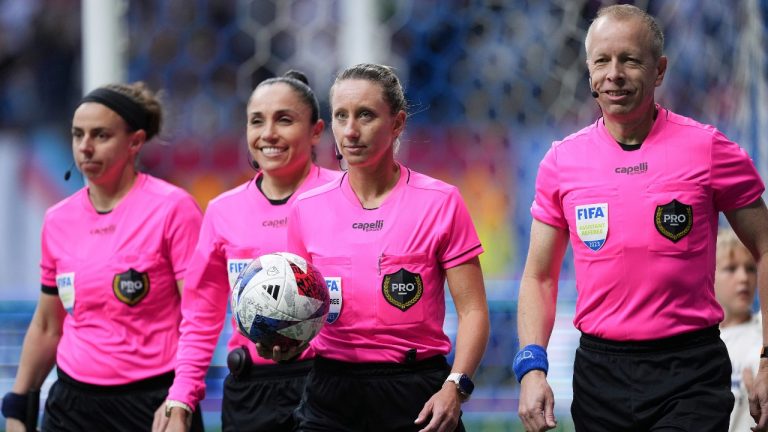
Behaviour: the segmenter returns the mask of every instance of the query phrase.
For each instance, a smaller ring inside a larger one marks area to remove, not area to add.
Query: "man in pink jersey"
[[[553,328],[559,271],[569,239],[573,248],[578,296],[573,324],[583,333],[574,366],[572,415],[577,431],[616,431],[635,430],[726,431],[733,400],[730,385],[731,366],[717,327],[724,315],[714,295],[713,284],[718,213],[722,211],[759,264],[762,297],[768,302],[768,274],[765,266],[768,249],[768,213],[761,197],[764,186],[747,154],[714,128],[680,116],[654,103],[654,90],[662,83],[666,69],[662,33],[652,16],[633,6],[619,5],[601,9],[590,27],[585,42],[591,89],[604,115],[597,122],[553,145],[539,166],[528,257],[521,283],[518,313],[521,349],[512,364],[521,383],[519,414],[529,432],[555,428],[554,397],[545,377],[548,367],[545,349]],[[756,384],[756,402],[768,403],[768,364],[763,360]],[[760,419],[757,430],[765,430],[767,408],[754,405],[753,415]]]
[[[318,354],[297,413],[298,431],[445,431],[464,430],[460,418],[460,403],[468,398],[474,388],[471,379],[484,352],[489,332],[488,312],[478,255],[483,251],[462,198],[455,187],[410,170],[393,159],[396,145],[405,125],[406,105],[400,81],[388,66],[361,64],[347,69],[337,77],[331,91],[333,133],[340,153],[347,161],[350,169],[341,179],[299,196],[291,213],[288,234],[289,251],[305,257],[325,276],[333,302],[329,321],[311,344]],[[445,358],[452,346],[443,329],[445,310],[444,284],[447,280],[459,318],[454,364],[449,367]]]
[[[181,406],[171,410],[171,418],[166,430],[183,430],[188,413],[205,395],[205,378],[226,314],[231,286],[242,268],[255,258],[267,253],[285,251],[289,209],[298,194],[339,177],[341,173],[320,168],[313,163],[313,152],[322,135],[325,123],[319,117],[319,104],[304,75],[290,70],[286,75],[266,80],[258,85],[250,97],[247,110],[247,140],[254,165],[261,169],[252,180],[221,195],[210,202],[205,214],[199,240],[186,276],[187,285],[182,308],[184,319],[182,323],[176,377],[169,393],[169,404]],[[240,333],[232,320],[234,330],[228,344],[230,373],[225,379],[222,406],[222,431],[292,431],[293,425],[292,412],[299,402],[314,355],[313,349],[308,349],[292,362],[279,364],[259,357],[254,345]],[[161,420],[155,430],[162,431],[165,424]]]
[[[117,84],[98,88],[84,97],[75,112],[72,123],[72,144],[76,165],[86,179],[86,186],[49,209],[46,214],[42,231],[41,296],[24,342],[14,388],[2,401],[7,431],[19,431],[33,427],[34,422],[21,423],[26,417],[37,418],[37,408],[29,408],[24,400],[28,391],[39,389],[55,362],[58,378],[51,388],[46,402],[42,429],[46,431],[125,431],[150,430],[155,413],[164,401],[174,376],[183,276],[196,241],[202,214],[191,196],[179,188],[136,170],[136,159],[142,146],[159,132],[161,124],[161,107],[155,95],[141,83],[129,85]],[[198,415],[193,424],[194,430],[202,430],[202,418]]]

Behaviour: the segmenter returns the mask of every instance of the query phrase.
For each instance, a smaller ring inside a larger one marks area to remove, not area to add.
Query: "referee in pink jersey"
[[[176,377],[167,398],[172,414],[166,430],[164,421],[159,422],[154,431],[186,431],[185,425],[192,409],[205,395],[205,377],[225,319],[232,283],[246,264],[263,254],[287,250],[288,209],[300,193],[340,177],[340,172],[321,168],[313,163],[315,146],[320,142],[325,125],[319,114],[319,104],[303,73],[289,70],[284,76],[268,79],[259,84],[251,95],[247,107],[247,144],[254,166],[259,169],[254,178],[212,200],[206,210],[198,243],[187,272]],[[299,402],[314,355],[312,348],[306,350],[294,361],[280,364],[258,356],[255,345],[241,334],[232,319],[233,331],[227,345],[229,374],[225,379],[221,411],[223,431],[292,431],[294,423],[292,413]]]
[[[155,95],[141,83],[109,85],[96,89],[84,97],[75,112],[72,122],[72,148],[76,166],[85,178],[86,186],[46,211],[42,230],[41,293],[38,304],[25,338],[16,379],[11,392],[4,397],[2,408],[7,431],[23,431],[34,426],[38,408],[32,398],[56,363],[58,379],[51,388],[45,406],[42,431],[145,431],[151,429],[155,411],[165,409],[162,405],[174,376],[183,277],[196,241],[201,221],[200,210],[191,196],[179,188],[136,170],[137,158],[142,147],[160,131],[162,116],[161,106]],[[198,414],[193,423],[193,430],[202,430],[202,419]]]
[[[395,161],[394,155],[406,122],[406,104],[402,87],[391,67],[361,63],[338,74],[331,91],[332,127],[340,159],[346,159],[349,169],[341,179],[302,194],[293,206],[288,229],[288,250],[305,257],[324,274],[331,296],[331,312],[326,325],[312,343],[317,355],[300,405],[296,412],[299,431],[462,431],[460,404],[473,393],[472,377],[485,350],[489,331],[488,309],[478,255],[483,251],[466,207],[456,187],[418,173]],[[445,361],[452,344],[444,332],[446,278],[459,317],[453,366]]]
[[[559,271],[569,240],[573,250],[578,296],[573,324],[582,333],[574,364],[572,416],[577,431],[599,432],[632,431],[727,431],[734,399],[730,389],[731,365],[717,326],[724,316],[714,292],[715,251],[719,212],[723,212],[732,227],[757,260],[763,315],[768,303],[768,212],[761,196],[765,187],[748,155],[716,129],[672,112],[654,102],[655,88],[661,85],[667,70],[667,59],[663,54],[663,35],[653,17],[630,4],[602,8],[588,30],[585,43],[591,90],[604,115],[593,124],[553,144],[540,165],[536,185],[530,246],[520,289],[518,314],[521,349],[512,365],[521,384],[519,414],[528,432],[555,428],[553,392],[546,380],[548,365],[546,349],[554,323]],[[762,358],[751,413],[758,421],[757,430],[764,431],[768,417],[768,361]]]

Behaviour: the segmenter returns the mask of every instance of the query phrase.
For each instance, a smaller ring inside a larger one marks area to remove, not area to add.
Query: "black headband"
[[[102,87],[94,90],[82,98],[80,104],[87,102],[96,102],[106,106],[122,117],[133,130],[147,129],[148,123],[148,112],[139,104],[129,97],[119,92]]]

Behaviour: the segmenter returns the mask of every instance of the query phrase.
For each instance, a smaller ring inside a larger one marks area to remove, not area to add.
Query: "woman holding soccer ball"
[[[168,397],[170,419],[158,417],[154,430],[185,431],[185,420],[189,417],[191,409],[205,394],[204,379],[226,316],[231,286],[242,268],[261,255],[285,250],[289,207],[300,193],[339,177],[340,173],[320,168],[313,163],[313,150],[320,140],[325,125],[319,116],[319,104],[304,75],[291,70],[283,76],[266,80],[258,85],[251,95],[247,107],[247,145],[254,164],[259,169],[254,178],[212,200],[206,210],[197,247],[187,273],[176,377]],[[279,363],[261,358],[256,351],[256,347],[235,328],[228,343],[228,363],[230,374],[225,378],[221,411],[223,431],[290,431],[293,427],[292,411],[298,404],[314,355],[311,349],[303,352],[296,360],[289,363]]]
[[[460,417],[460,403],[469,398],[474,386],[471,379],[485,351],[489,332],[489,319],[483,279],[478,257],[482,249],[467,209],[456,187],[413,171],[397,162],[394,157],[408,114],[402,86],[390,67],[372,64],[359,64],[340,73],[331,90],[332,126],[337,148],[350,167],[344,177],[303,195],[293,206],[288,229],[288,251],[303,256],[320,270],[341,306],[334,318],[311,343],[317,355],[300,405],[296,412],[299,431],[451,431],[464,429]],[[444,286],[446,279],[459,317],[453,366],[445,362],[452,345],[442,328],[445,315]]]
[[[39,389],[55,363],[58,378],[48,393],[42,427],[43,431],[138,431],[151,429],[155,413],[162,405],[174,376],[183,275],[194,247],[201,221],[200,209],[191,196],[179,188],[137,170],[136,163],[140,149],[160,131],[162,116],[161,106],[155,94],[141,83],[108,85],[92,91],[82,99],[72,118],[72,148],[75,164],[85,179],[87,185],[46,211],[42,232],[41,295],[24,341],[16,379],[11,392],[4,397],[2,409],[8,432],[34,429],[38,411],[35,389]],[[193,430],[202,430],[202,419],[197,415]]]

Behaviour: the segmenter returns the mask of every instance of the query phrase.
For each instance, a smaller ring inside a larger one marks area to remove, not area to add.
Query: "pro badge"
[[[134,306],[144,298],[148,294],[150,287],[150,282],[148,274],[136,270],[131,267],[128,271],[115,275],[113,281],[113,291],[118,300],[130,306]]]
[[[382,286],[383,295],[388,303],[404,312],[418,302],[421,298],[423,294],[423,282],[420,274],[412,273],[402,268],[394,273],[385,275],[383,279]]]
[[[595,203],[575,206],[576,230],[579,237],[587,247],[594,251],[598,251],[605,243],[608,231],[608,203]]]
[[[674,199],[670,202],[656,207],[654,218],[654,223],[657,230],[661,235],[675,243],[687,235],[688,235],[692,227],[693,219],[693,211],[692,206],[685,204]]]

